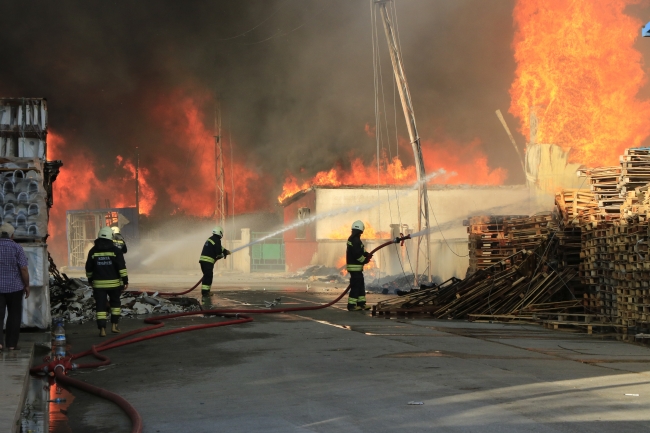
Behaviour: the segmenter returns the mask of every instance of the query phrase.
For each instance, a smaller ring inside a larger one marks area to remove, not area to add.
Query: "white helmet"
[[[113,232],[110,227],[103,227],[99,230],[98,237],[99,238],[100,238],[112,240],[113,238]]]
[[[354,222],[351,227],[353,229],[359,230],[363,232],[365,230],[365,226],[363,222],[360,220],[358,220]]]
[[[119,234],[121,233],[120,228],[116,226],[112,226],[111,229],[114,234]]]
[[[215,226],[215,227],[212,232],[212,233],[217,235],[221,237],[223,237],[223,228],[220,226]]]

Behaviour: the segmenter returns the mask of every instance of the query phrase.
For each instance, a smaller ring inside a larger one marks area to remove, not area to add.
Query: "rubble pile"
[[[95,301],[93,297],[93,290],[86,279],[68,279],[66,284],[56,283],[53,279],[50,284],[51,314],[53,319],[62,319],[69,323],[82,323],[95,319]],[[156,313],[169,314],[200,310],[200,304],[196,299],[183,297],[173,298],[164,298],[155,293],[149,296],[145,293],[125,291],[121,294],[122,317],[134,317],[139,315]]]
[[[313,282],[313,281],[333,283],[343,283],[347,281],[340,273],[338,269],[321,265],[311,265],[300,269],[295,273],[288,277],[290,278],[301,279],[306,279]]]

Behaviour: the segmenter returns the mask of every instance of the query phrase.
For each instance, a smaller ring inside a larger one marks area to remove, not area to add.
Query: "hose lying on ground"
[[[30,369],[30,374],[53,374],[58,382],[69,385],[111,401],[120,407],[127,415],[131,419],[132,425],[131,433],[141,433],[143,426],[142,418],[135,408],[126,400],[118,395],[104,389],[67,376],[66,371],[84,368],[95,368],[111,364],[111,360],[100,352],[159,337],[202,329],[241,324],[254,321],[246,314],[272,314],[323,309],[334,305],[344,297],[350,289],[350,285],[334,300],[326,304],[302,307],[278,308],[265,310],[255,309],[218,309],[187,312],[151,317],[144,320],[149,326],[130,331],[109,339],[91,347],[91,349],[64,357],[60,357],[52,359],[46,358],[46,362]],[[197,325],[157,332],[150,334],[129,339],[129,337],[163,327],[165,320],[193,315],[216,315],[235,319],[221,322]],[[403,236],[380,245],[369,253],[373,254],[378,250],[392,244],[402,242],[410,237]],[[72,361],[91,355],[100,360],[97,362],[76,364]],[[183,293],[188,293],[196,287],[198,283],[194,287]]]

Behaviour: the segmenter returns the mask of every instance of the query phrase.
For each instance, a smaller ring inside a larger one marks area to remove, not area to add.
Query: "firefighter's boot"
[[[99,328],[99,336],[102,337],[106,337],[106,331],[104,327],[100,327],[102,328]]]
[[[113,323],[112,325],[111,332],[114,333],[119,333],[121,332],[119,328],[117,323]]]

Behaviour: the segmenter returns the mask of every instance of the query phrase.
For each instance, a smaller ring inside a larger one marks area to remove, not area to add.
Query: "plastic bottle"
[[[53,333],[54,338],[53,345],[65,345],[66,343],[66,338],[64,326],[62,320],[60,320],[56,322],[54,326]]]

